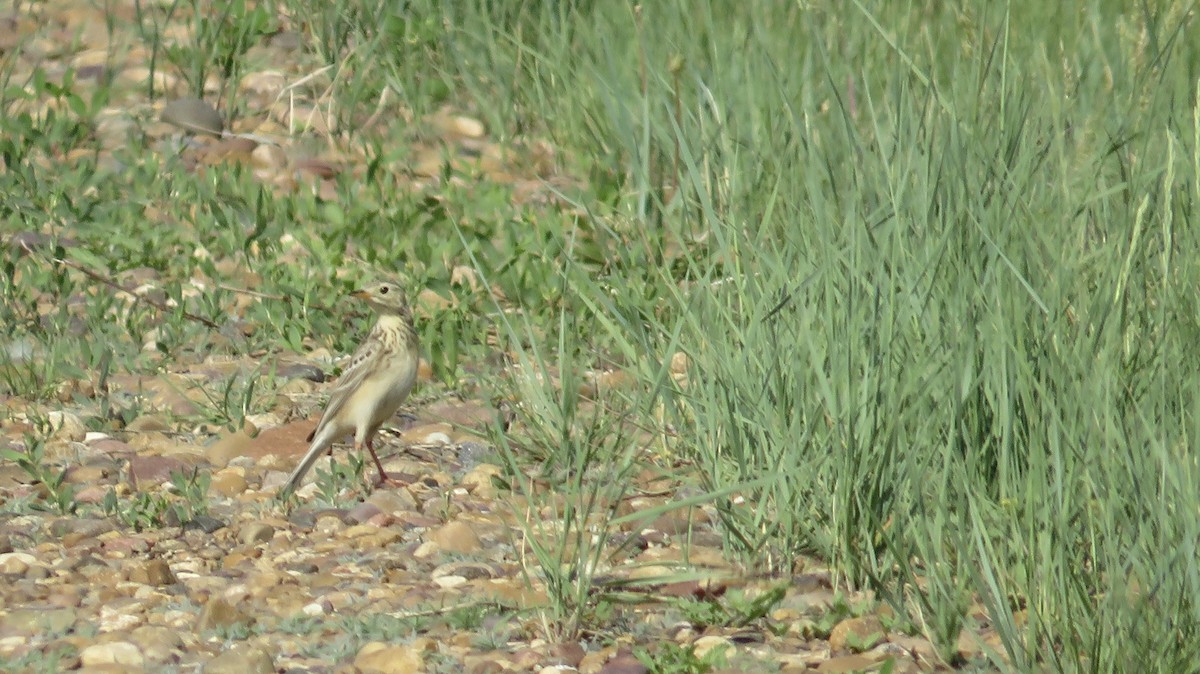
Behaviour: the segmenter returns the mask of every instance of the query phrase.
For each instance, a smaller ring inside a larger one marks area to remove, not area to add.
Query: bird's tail
[[[280,496],[285,498],[294,492],[300,485],[306,475],[320,457],[332,445],[334,438],[330,428],[319,429],[321,432],[310,435],[311,443],[305,455],[293,471],[279,493]]]

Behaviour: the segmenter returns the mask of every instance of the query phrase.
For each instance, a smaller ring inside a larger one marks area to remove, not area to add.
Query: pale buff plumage
[[[380,426],[393,415],[412,390],[416,379],[419,356],[419,347],[410,309],[401,288],[394,284],[380,283],[352,293],[353,297],[363,299],[379,313],[379,319],[356,352],[334,388],[321,419],[309,438],[309,449],[280,492],[285,496],[293,492],[323,452],[328,450],[337,439],[353,433],[355,449],[360,450],[365,446],[372,456],[383,482],[388,478],[373,448],[373,439]]]

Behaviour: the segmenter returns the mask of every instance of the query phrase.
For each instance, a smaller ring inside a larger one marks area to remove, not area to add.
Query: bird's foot
[[[373,486],[375,489],[390,488],[397,488],[410,486],[411,482],[384,474],[381,474],[374,482]]]

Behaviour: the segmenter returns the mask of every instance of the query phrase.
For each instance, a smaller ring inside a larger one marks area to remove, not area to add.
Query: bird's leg
[[[404,482],[389,477],[385,471],[381,462],[373,448],[373,438],[367,440],[365,444],[369,452],[373,459],[379,473],[379,479],[375,486],[393,485],[394,486],[405,486]]]
[[[381,462],[373,448],[373,439],[368,439],[365,444],[378,470],[380,477],[379,483],[385,482],[389,479],[383,467]]]

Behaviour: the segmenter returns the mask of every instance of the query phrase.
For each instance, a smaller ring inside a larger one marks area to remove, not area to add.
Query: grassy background
[[[237,335],[139,305],[129,308],[84,276],[35,256],[6,256],[0,307],[12,347],[40,354],[5,367],[4,389],[29,398],[49,397],[58,381],[97,370],[152,371],[165,361],[275,349],[352,348],[337,298],[363,275],[396,270],[455,301],[452,309],[429,312],[421,327],[439,373],[449,382],[483,354],[491,331],[531,368],[558,366],[566,380],[601,360],[620,363],[637,381],[612,404],[643,421],[670,423],[669,448],[714,496],[729,554],[755,568],[787,574],[801,553],[829,558],[848,583],[876,590],[950,651],[974,597],[984,602],[1015,668],[1063,671],[1187,670],[1200,654],[1196,433],[1200,419],[1195,207],[1200,201],[1199,41],[1186,3],[804,2],[695,3],[679,1],[516,3],[353,0],[321,5],[284,1],[277,12],[241,2],[177,3],[147,11],[132,42],[150,48],[158,67],[199,84],[216,74],[221,110],[232,119],[249,113],[235,94],[239,78],[262,67],[250,47],[281,27],[302,31],[304,68],[328,67],[344,146],[366,158],[370,169],[341,176],[339,201],[274,192],[240,169],[194,173],[142,142],[102,152],[92,134],[106,109],[159,93],[72,85],[70,73],[26,73],[6,54],[0,141],[0,219],[6,232],[39,231],[81,242],[57,253],[114,277],[143,266],[159,270],[167,297],[223,326],[228,318],[247,269],[269,298],[246,309]],[[556,166],[581,180],[561,188],[569,208],[514,206],[507,187],[484,180],[442,187],[436,200],[398,188],[410,151],[403,128],[356,133],[385,92],[419,116],[449,103],[476,116],[515,154],[540,139],[556,148]],[[539,459],[568,466],[609,466],[619,478],[638,460],[604,434],[574,435],[580,411],[547,388],[524,395],[541,403]],[[450,283],[454,266],[470,265],[485,283],[477,290]],[[190,40],[174,44],[161,36],[172,21],[191,25]],[[690,358],[686,384],[668,375],[676,351]],[[154,330],[159,348],[143,352],[143,336]]]

